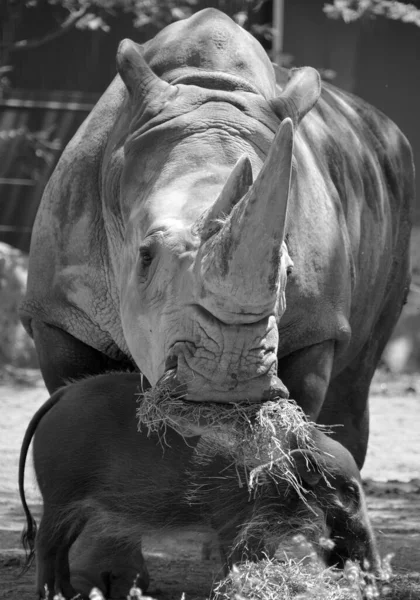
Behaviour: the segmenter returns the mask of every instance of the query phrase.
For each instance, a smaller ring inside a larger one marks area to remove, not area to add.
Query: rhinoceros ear
[[[270,101],[271,106],[275,113],[281,120],[290,117],[296,127],[304,117],[314,106],[320,97],[321,91],[321,80],[318,71],[311,67],[304,67],[297,69],[292,69],[290,78],[282,94]]]
[[[125,39],[120,44],[117,53],[117,69],[131,96],[137,99],[143,98],[153,89],[154,93],[161,91],[162,92],[169,90],[173,87],[161,79],[155,74],[147,63],[143,55],[143,47],[129,39]]]

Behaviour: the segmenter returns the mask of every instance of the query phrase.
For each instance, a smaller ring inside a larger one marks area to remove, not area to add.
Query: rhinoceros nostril
[[[266,400],[274,400],[279,398],[283,398],[285,399],[289,398],[289,392],[287,388],[279,378],[275,377],[271,382],[270,389],[264,394],[263,399]]]
[[[172,369],[176,369],[178,365],[178,357],[174,355],[171,355],[167,357],[165,363],[165,371],[171,370]]]

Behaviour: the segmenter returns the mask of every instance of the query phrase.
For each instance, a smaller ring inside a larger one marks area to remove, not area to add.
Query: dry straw
[[[256,490],[270,479],[279,482],[286,482],[294,488],[303,500],[306,493],[295,473],[292,450],[300,449],[310,453],[312,462],[319,457],[313,438],[316,425],[307,418],[295,401],[281,398],[260,404],[247,402],[222,404],[209,402],[203,403],[187,401],[181,396],[174,396],[173,391],[162,385],[143,392],[139,392],[139,405],[137,411],[140,428],[146,427],[148,434],[157,432],[164,444],[168,426],[186,438],[196,435],[200,435],[217,445],[218,449],[233,460],[239,467],[244,467],[248,475],[248,486],[250,490]],[[318,468],[322,470],[322,465],[318,463]]]
[[[265,559],[258,562],[245,562],[234,567],[225,579],[222,580],[215,586],[213,600],[363,600],[374,600],[380,597],[375,583],[365,583],[361,585],[364,575],[356,565],[352,565],[344,572],[329,568],[323,568],[318,561],[286,559],[281,561]],[[354,580],[354,569],[358,572],[357,581]]]

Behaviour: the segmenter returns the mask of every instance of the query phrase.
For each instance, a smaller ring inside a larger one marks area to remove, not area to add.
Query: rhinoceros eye
[[[286,272],[287,276],[290,276],[292,274],[293,270],[293,265],[292,267],[291,265],[287,267]]]
[[[138,273],[140,281],[143,283],[147,281],[150,275],[150,267],[153,261],[153,249],[149,244],[145,245],[140,246],[139,250]]]
[[[139,250],[141,265],[144,269],[145,268],[149,267],[153,259],[152,254],[150,248],[140,248],[140,252]]]

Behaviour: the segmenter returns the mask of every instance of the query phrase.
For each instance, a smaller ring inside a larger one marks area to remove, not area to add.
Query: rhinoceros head
[[[277,375],[278,322],[286,308],[286,283],[293,266],[286,243],[287,213],[292,175],[294,124],[313,106],[319,95],[319,76],[312,70],[293,78],[281,97],[271,100],[251,91],[232,92],[199,85],[171,84],[155,74],[146,61],[141,48],[131,41],[121,43],[117,60],[119,72],[128,90],[131,124],[126,142],[121,188],[121,200],[125,226],[124,249],[121,262],[121,312],[124,335],[133,358],[153,386],[164,376],[190,400],[233,402],[247,399],[255,401],[275,395],[287,395],[287,391]],[[248,100],[262,117],[264,124],[246,114]],[[271,65],[267,58],[266,70],[272,76]]]

